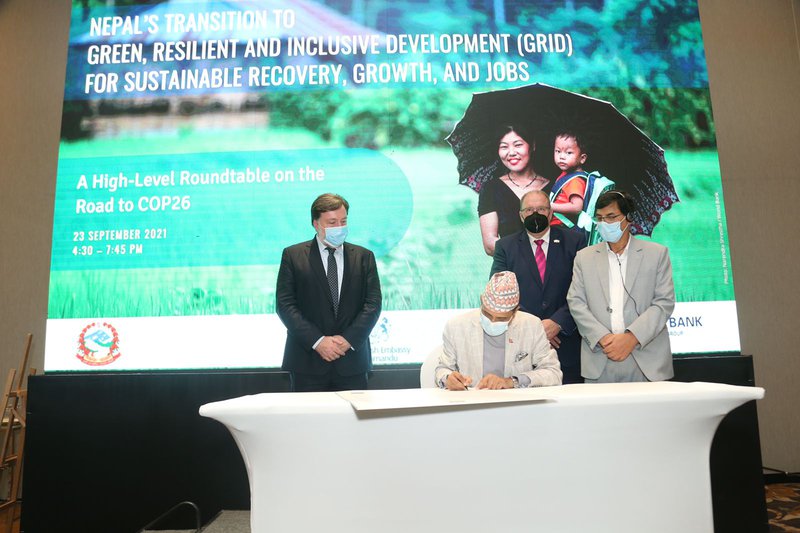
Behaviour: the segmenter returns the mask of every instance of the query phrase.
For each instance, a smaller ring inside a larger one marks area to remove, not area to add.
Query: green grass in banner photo
[[[666,157],[669,169],[681,201],[670,209],[655,228],[652,239],[669,247],[677,300],[682,302],[734,300],[733,275],[730,263],[730,251],[718,156],[716,150],[704,150],[675,152],[667,150]]]
[[[298,147],[303,149],[330,148],[331,144],[321,139],[319,135],[305,129],[284,127],[278,128],[250,127],[224,128],[204,128],[187,123],[168,129],[143,129],[130,126],[119,137],[102,137],[72,141],[62,141],[59,148],[59,160],[105,156],[126,156],[152,154],[190,154],[207,152],[236,151],[287,150]]]
[[[275,282],[279,265],[263,266],[199,267],[144,269],[111,269],[88,271],[51,271],[48,318],[179,316],[273,313],[275,309]]]

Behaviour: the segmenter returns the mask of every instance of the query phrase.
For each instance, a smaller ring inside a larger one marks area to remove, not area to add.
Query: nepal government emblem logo
[[[88,325],[82,330],[79,337],[77,357],[85,364],[93,366],[99,366],[106,365],[111,363],[120,357],[119,344],[119,337],[117,331],[110,323],[94,323]]]

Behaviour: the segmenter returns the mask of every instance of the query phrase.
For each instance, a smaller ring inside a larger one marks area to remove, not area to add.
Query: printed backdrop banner
[[[556,137],[565,131],[576,137],[586,159],[582,170],[607,179],[636,196],[639,235],[670,247],[678,305],[668,324],[674,353],[739,351],[739,340],[725,213],[697,3],[650,0],[421,1],[201,0],[73,1],[56,192],[45,365],[45,371],[92,371],[279,367],[286,331],[275,313],[275,285],[282,248],[313,237],[309,205],[322,192],[340,193],[350,202],[348,241],[370,248],[376,255],[383,293],[383,312],[371,337],[375,364],[418,363],[441,342],[442,325],[459,311],[477,306],[490,271],[480,216],[503,232],[518,227],[514,193],[501,179],[509,170],[498,156],[498,128],[511,125],[529,132],[532,168],[547,181],[543,189],[550,194],[561,171],[553,156]],[[574,218],[587,232],[591,203],[587,189],[584,218]],[[490,190],[506,196],[505,206],[491,203]]]

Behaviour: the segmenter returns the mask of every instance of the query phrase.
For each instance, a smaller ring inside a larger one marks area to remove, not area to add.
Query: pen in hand
[[[446,383],[448,390],[456,391],[467,390],[469,386],[472,382],[472,378],[468,376],[463,375],[456,371],[449,373],[447,378]]]

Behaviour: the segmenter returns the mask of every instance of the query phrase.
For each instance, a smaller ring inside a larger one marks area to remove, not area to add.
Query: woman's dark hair
[[[495,137],[498,145],[503,137],[509,133],[513,132],[520,136],[520,137],[532,147],[535,147],[535,136],[526,128],[517,124],[506,124],[508,125],[503,125],[497,128]]]

